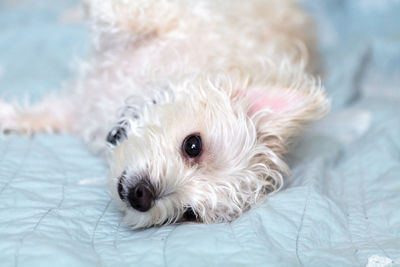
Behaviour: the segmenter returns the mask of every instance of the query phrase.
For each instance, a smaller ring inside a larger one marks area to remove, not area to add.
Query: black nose
[[[128,200],[131,206],[135,209],[142,212],[148,211],[152,206],[154,201],[154,191],[147,184],[143,183],[139,183],[134,187],[129,190],[128,196]]]

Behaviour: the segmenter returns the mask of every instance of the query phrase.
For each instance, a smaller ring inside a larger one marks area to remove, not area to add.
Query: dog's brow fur
[[[125,214],[125,222],[135,228],[146,227],[180,221],[188,216],[204,223],[232,221],[264,199],[267,194],[278,190],[282,185],[284,175],[290,172],[282,158],[292,137],[298,135],[306,124],[325,115],[330,107],[319,82],[313,75],[316,66],[312,25],[308,16],[291,0],[255,0],[245,1],[139,0],[135,1],[113,0],[85,0],[92,23],[93,56],[82,65],[80,77],[60,94],[49,96],[31,108],[0,102],[0,127],[3,132],[68,132],[82,137],[93,151],[102,154],[110,163],[110,191]],[[156,193],[154,204],[147,212],[134,210],[125,199],[128,190],[140,182],[142,176]],[[182,141],[192,133],[200,134],[203,145],[201,155],[189,163],[182,153]],[[113,146],[107,146],[106,138]]]

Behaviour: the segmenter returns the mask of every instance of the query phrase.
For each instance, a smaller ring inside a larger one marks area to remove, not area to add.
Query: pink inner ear
[[[269,109],[278,112],[285,110],[285,108],[289,105],[288,101],[284,98],[276,96],[263,94],[257,95],[259,94],[253,94],[248,96],[248,99],[251,103],[250,113],[253,114],[258,111],[264,109],[268,108]]]
[[[279,90],[265,91],[251,90],[246,93],[247,98],[251,105],[248,113],[253,114],[263,109],[268,109],[280,113],[282,113],[296,107],[300,104],[304,102],[304,95],[299,93],[294,90],[284,89],[277,89]]]

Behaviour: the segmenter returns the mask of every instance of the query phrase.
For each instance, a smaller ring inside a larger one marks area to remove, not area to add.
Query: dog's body
[[[94,55],[82,69],[82,76],[60,95],[50,96],[25,111],[8,104],[0,103],[0,126],[3,130],[32,133],[42,131],[67,132],[81,136],[97,153],[110,151],[111,167],[110,182],[112,195],[118,200],[126,214],[126,222],[134,227],[144,227],[177,221],[191,214],[199,221],[210,222],[231,221],[264,198],[266,194],[279,188],[282,183],[282,174],[289,171],[281,158],[289,138],[297,134],[306,122],[319,118],[327,112],[329,105],[319,85],[308,73],[311,68],[309,59],[313,52],[312,34],[308,17],[289,0],[216,1],[150,0],[127,1],[119,0],[89,0],[89,13],[93,20]],[[107,150],[106,139],[115,149]]]

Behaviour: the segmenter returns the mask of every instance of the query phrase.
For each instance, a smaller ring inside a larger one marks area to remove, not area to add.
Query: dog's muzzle
[[[140,182],[135,185],[127,190],[126,194],[122,185],[123,179],[121,179],[118,188],[119,197],[124,201],[128,202],[131,207],[139,211],[144,212],[148,211],[153,205],[155,200],[155,191],[152,186],[145,182]]]

